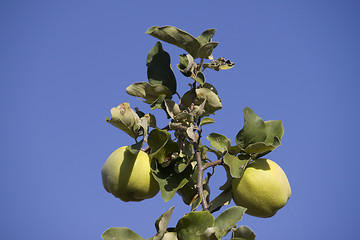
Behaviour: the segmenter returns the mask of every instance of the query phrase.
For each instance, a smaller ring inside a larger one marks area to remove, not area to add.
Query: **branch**
[[[204,172],[207,168],[211,167],[214,167],[218,165],[221,165],[223,163],[223,159],[218,159],[218,160],[211,162],[206,163],[203,167]]]
[[[198,142],[193,142],[194,152],[195,150],[195,156],[197,163],[198,176],[197,177],[197,187],[198,193],[200,197],[202,205],[203,211],[209,211],[209,206],[206,200],[206,198],[204,194],[203,183],[203,174],[205,169],[202,163],[201,154]]]

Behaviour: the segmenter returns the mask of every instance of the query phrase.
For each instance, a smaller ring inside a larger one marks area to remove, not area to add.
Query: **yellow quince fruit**
[[[257,159],[248,165],[243,174],[242,178],[234,178],[232,182],[232,189],[233,199],[236,205],[242,206],[247,208],[246,213],[254,216],[266,218],[275,215],[278,210],[285,206],[291,195],[291,190],[289,182],[286,175],[279,165],[268,159]]]
[[[140,201],[154,197],[159,191],[159,185],[152,175],[150,166],[151,160],[146,152],[140,151],[136,156],[125,150],[128,146],[124,146],[114,151],[110,156],[109,156],[104,165],[101,172],[103,185],[106,191],[125,202],[134,201]]]

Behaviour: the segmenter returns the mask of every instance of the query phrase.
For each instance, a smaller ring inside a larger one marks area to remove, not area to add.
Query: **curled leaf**
[[[164,213],[156,220],[155,225],[157,232],[157,233],[153,238],[152,240],[162,240],[165,233],[166,233],[167,229],[170,219],[171,216],[174,210],[174,206],[169,209],[169,210]]]
[[[234,63],[229,60],[225,60],[226,59],[222,58],[223,57],[219,58],[210,62],[211,63],[204,63],[203,66],[204,69],[209,68],[218,71],[222,70],[226,70],[230,69],[235,66],[235,63]]]
[[[153,129],[150,133],[148,137],[148,144],[152,152],[151,152],[150,156],[155,159],[157,160],[157,162],[161,164],[170,160],[171,156],[174,152],[179,152],[179,148],[178,144],[172,141],[170,133],[164,130],[157,129]]]
[[[140,122],[140,119],[138,115],[135,111],[130,108],[130,104],[126,102],[125,102],[111,109],[111,119],[107,117],[105,121],[116,127],[122,130],[131,136],[131,137],[136,138],[140,135],[134,131],[134,126]]]
[[[239,227],[233,230],[232,232],[233,232],[232,236],[234,239],[249,240],[255,240],[256,235],[255,234],[249,227],[245,226],[239,226]]]
[[[212,91],[208,88],[205,87],[196,89],[196,92],[195,105],[200,106],[206,99],[206,103],[204,107],[205,112],[204,116],[205,115],[213,114],[216,111],[222,108],[222,106],[221,99]],[[187,92],[186,92],[181,99],[181,103],[186,107],[189,108],[191,105],[193,97],[192,98],[193,93],[191,90]]]

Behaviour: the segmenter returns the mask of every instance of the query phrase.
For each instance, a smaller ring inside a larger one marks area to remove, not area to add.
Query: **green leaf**
[[[129,135],[134,138],[138,138],[138,134],[134,131],[133,127],[134,129],[135,124],[139,123],[140,119],[136,112],[131,109],[129,103],[126,102],[121,104],[115,108],[115,107],[111,109],[111,119],[107,117],[105,120],[112,125],[120,129],[125,132]]]
[[[181,112],[177,115],[174,118],[174,122],[183,123],[184,123],[185,126],[189,126],[192,121],[193,123],[194,119],[194,115],[187,112],[187,111],[183,111]]]
[[[212,53],[213,49],[215,49],[219,43],[217,42],[208,42],[200,47],[197,54],[198,57],[204,59],[212,59]]]
[[[110,228],[107,230],[102,234],[102,238],[105,240],[146,240],[140,236],[136,233],[130,229],[123,227],[112,227],[114,228]]]
[[[239,132],[236,137],[236,144],[240,147],[246,152],[250,154],[256,153],[259,154],[272,151],[281,144],[281,139],[284,132],[283,127],[281,121],[277,120],[264,121],[249,108],[244,108],[244,120],[245,118],[244,126]]]
[[[204,126],[205,125],[214,123],[216,121],[214,119],[207,117],[205,118],[203,118],[200,123],[200,126]]]
[[[278,120],[269,120],[264,122],[265,124],[266,135],[267,135],[265,140],[263,141],[266,143],[272,144],[276,146],[278,146],[281,144],[280,141],[284,133],[284,129],[283,126],[282,121]]]
[[[252,158],[248,155],[245,155],[241,154],[237,156],[234,156],[228,153],[226,153],[224,157],[224,162],[230,169],[230,175],[236,178],[241,178],[246,167],[246,166],[251,159]]]
[[[187,128],[186,131],[188,137],[191,141],[192,142],[196,142],[197,140],[197,136],[195,132],[194,126],[191,122],[190,127]]]
[[[160,189],[163,200],[167,202],[173,198],[177,190],[183,187],[189,180],[191,176],[192,170],[191,165],[188,165],[180,174],[174,170],[175,166],[174,161],[170,162],[170,165],[166,167],[163,167],[155,161],[152,161],[151,166],[152,172],[154,177],[159,184]]]
[[[169,99],[165,99],[164,101],[165,107],[166,110],[168,115],[172,118],[174,119],[174,117],[180,113],[180,109],[177,103],[176,104],[173,100]]]
[[[157,26],[153,26],[146,31],[146,33],[161,40],[174,45],[181,48],[185,50],[195,58],[197,58],[198,49],[202,46],[201,45],[197,39],[188,33],[184,31],[173,26],[165,26],[161,27]]]
[[[169,210],[164,213],[156,220],[155,225],[157,232],[158,233],[154,236],[153,240],[161,240],[166,232],[167,230],[168,225],[172,214],[174,209],[174,206],[169,209]]]
[[[193,78],[195,79],[194,80],[200,84],[201,86],[204,85],[205,81],[205,76],[202,72],[198,72],[197,76]]]
[[[223,212],[215,219],[214,226],[220,229],[221,235],[224,236],[234,227],[236,226],[236,223],[240,221],[246,210],[246,208],[239,206],[235,206],[228,209]]]
[[[231,188],[227,188],[222,192],[215,198],[210,202],[210,206],[209,211],[212,213],[217,212],[215,211],[221,210],[219,209],[225,205],[228,205],[231,201],[232,197]]]
[[[209,30],[205,30],[201,35],[196,38],[201,45],[203,45],[209,42],[211,42],[212,38],[216,31],[216,29],[207,29]]]
[[[156,117],[154,115],[149,113],[150,119],[150,125],[149,126],[153,128],[156,128],[157,127],[156,122]]]
[[[178,144],[172,141],[170,133],[165,130],[155,129],[153,129],[150,133],[148,137],[148,144],[151,150],[151,152],[150,157],[156,159],[158,163],[162,164],[163,163],[170,160],[171,154],[175,152],[179,152],[179,148]]]
[[[216,133],[212,133],[208,135],[207,140],[209,140],[211,145],[212,146],[216,149],[220,151],[221,153],[225,153],[230,145],[230,140],[226,137],[220,134]]]
[[[148,139],[147,138],[149,127],[151,123],[151,118],[150,114],[145,114],[144,116],[140,118],[139,124],[141,128],[142,134],[140,135],[143,135],[144,139]]]
[[[166,94],[160,94],[158,98],[153,102],[152,102],[150,106],[152,110],[157,109],[163,109],[165,98],[167,97]]]
[[[155,85],[152,85],[146,82],[137,82],[139,83],[134,83],[129,86],[126,88],[126,92],[130,95],[137,97],[143,98],[144,99],[146,103],[150,104],[157,100],[160,95],[165,94],[167,98],[171,98],[172,94],[172,91],[168,89],[168,88],[164,86],[159,84]]]
[[[277,147],[270,144],[267,144],[263,142],[257,142],[259,143],[255,143],[248,145],[244,151],[249,154],[259,153],[270,152],[272,151]]]
[[[245,240],[255,240],[256,235],[255,234],[249,227],[245,226],[240,226],[234,230],[233,231],[233,237],[234,239]]]
[[[205,30],[197,39],[201,45],[202,46],[203,46],[208,43],[212,42],[212,38],[216,31],[216,29],[207,29],[209,30]],[[211,56],[212,49],[209,55],[208,53],[208,56],[204,56],[203,58],[207,58],[212,60],[213,58],[212,54]],[[199,48],[198,56],[201,58],[200,52],[204,50],[205,49],[201,50]]]
[[[175,159],[175,165],[174,169],[176,173],[180,173],[184,171],[189,164],[190,163],[189,158],[189,157],[185,155],[184,157],[179,157]]]
[[[212,227],[214,224],[214,218],[211,214],[211,213],[204,211],[198,211],[196,212],[191,212],[187,214],[179,220],[176,226],[175,231],[177,232],[178,238],[180,240],[199,240],[201,234],[203,234],[207,228]]]
[[[218,95],[218,91],[217,90],[213,85],[209,83],[205,83],[202,87],[202,88],[206,88],[210,90],[216,94],[217,95]]]
[[[163,50],[161,42],[158,41],[148,54],[147,59],[147,74],[149,83],[153,85],[160,84],[168,88],[173,94],[177,92],[176,91],[177,86],[175,76],[173,72],[171,67],[170,56],[167,52]]]

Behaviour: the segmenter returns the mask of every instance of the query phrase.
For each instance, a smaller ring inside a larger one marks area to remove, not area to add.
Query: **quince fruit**
[[[246,213],[253,216],[265,218],[275,215],[278,210],[285,206],[291,195],[291,190],[289,182],[286,175],[279,165],[268,159],[257,159],[248,165],[243,174],[242,178],[234,178],[232,182],[232,187],[233,199],[236,205],[242,206],[247,208]]]
[[[123,146],[115,151],[109,156],[104,165],[101,172],[103,185],[106,191],[125,202],[133,201],[137,202],[154,197],[159,191],[159,185],[152,175],[150,166],[151,160],[145,152],[141,151],[136,155],[131,154],[129,151],[126,151],[127,146]]]

